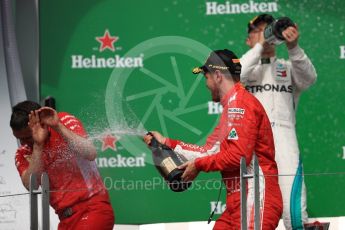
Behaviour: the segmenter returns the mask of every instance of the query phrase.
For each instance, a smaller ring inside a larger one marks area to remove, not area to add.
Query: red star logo
[[[111,51],[115,51],[114,41],[115,43],[119,38],[120,37],[112,36],[110,35],[108,30],[107,29],[102,37],[96,37],[96,40],[101,43],[100,44],[99,51],[104,51],[106,49],[110,49]]]
[[[109,148],[116,151],[116,147],[115,142],[118,140],[115,137],[110,134],[107,134],[107,135],[103,137],[101,141],[102,141],[102,151],[104,151]]]

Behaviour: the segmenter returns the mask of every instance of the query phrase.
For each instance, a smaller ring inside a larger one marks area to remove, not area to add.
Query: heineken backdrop
[[[314,0],[296,1],[261,1],[257,0],[243,1],[214,1],[180,0],[169,1],[151,0],[147,1],[83,0],[41,0],[39,8],[40,14],[40,98],[51,96],[56,98],[57,110],[70,112],[81,119],[98,149],[97,164],[111,196],[111,201],[115,211],[117,223],[134,224],[206,220],[217,199],[220,180],[218,173],[207,174],[201,173],[191,190],[181,193],[175,193],[169,190],[152,164],[151,154],[142,141],[141,135],[148,130],[157,130],[170,137],[184,140],[188,142],[202,144],[216,124],[221,108],[212,102],[203,77],[191,75],[192,68],[203,63],[210,50],[228,48],[240,56],[248,49],[245,44],[247,24],[256,14],[270,13],[277,17],[289,16],[297,23],[300,30],[300,44],[314,64],[318,74],[318,82],[302,95],[297,113],[297,128],[300,148],[306,174],[345,171],[345,104],[344,88],[345,70],[345,2],[341,0],[325,1]],[[305,175],[308,194],[308,210],[310,217],[345,216],[344,201],[345,175],[331,175],[327,176]],[[218,216],[224,208],[225,190],[216,212]],[[287,57],[285,44],[278,47],[278,56]]]

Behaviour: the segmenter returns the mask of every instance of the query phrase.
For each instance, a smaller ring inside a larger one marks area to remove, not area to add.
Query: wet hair
[[[10,123],[10,127],[14,130],[20,130],[24,129],[28,126],[29,116],[30,112],[41,108],[41,107],[38,103],[31,101],[27,101],[24,101],[17,104],[12,108],[12,113]]]

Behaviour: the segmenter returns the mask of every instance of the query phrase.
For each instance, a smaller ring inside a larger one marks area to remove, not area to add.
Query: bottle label
[[[277,23],[275,22],[272,23],[266,26],[263,33],[264,33],[264,37],[266,42],[271,45],[278,45],[284,42],[283,41],[280,37],[283,38],[281,34],[280,35],[278,34],[279,32],[277,28]]]
[[[165,175],[167,175],[177,167],[177,166],[171,157],[169,157],[165,158],[161,163],[160,166]]]

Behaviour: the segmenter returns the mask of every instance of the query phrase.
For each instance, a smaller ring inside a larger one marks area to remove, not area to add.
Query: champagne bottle
[[[275,45],[277,45],[281,44],[285,40],[282,34],[283,31],[290,26],[295,26],[295,25],[291,19],[287,17],[281,17],[274,21],[270,24],[265,27],[264,32],[264,37],[267,43]]]
[[[176,168],[181,165],[187,161],[184,157],[174,152],[172,149],[165,145],[158,142],[154,136],[151,133],[152,137],[151,142],[149,146],[152,152],[153,161],[157,169],[161,175],[165,180],[169,186],[172,191],[177,192],[185,191],[191,184],[191,182],[183,182],[181,178],[182,174],[183,174],[184,170]]]

